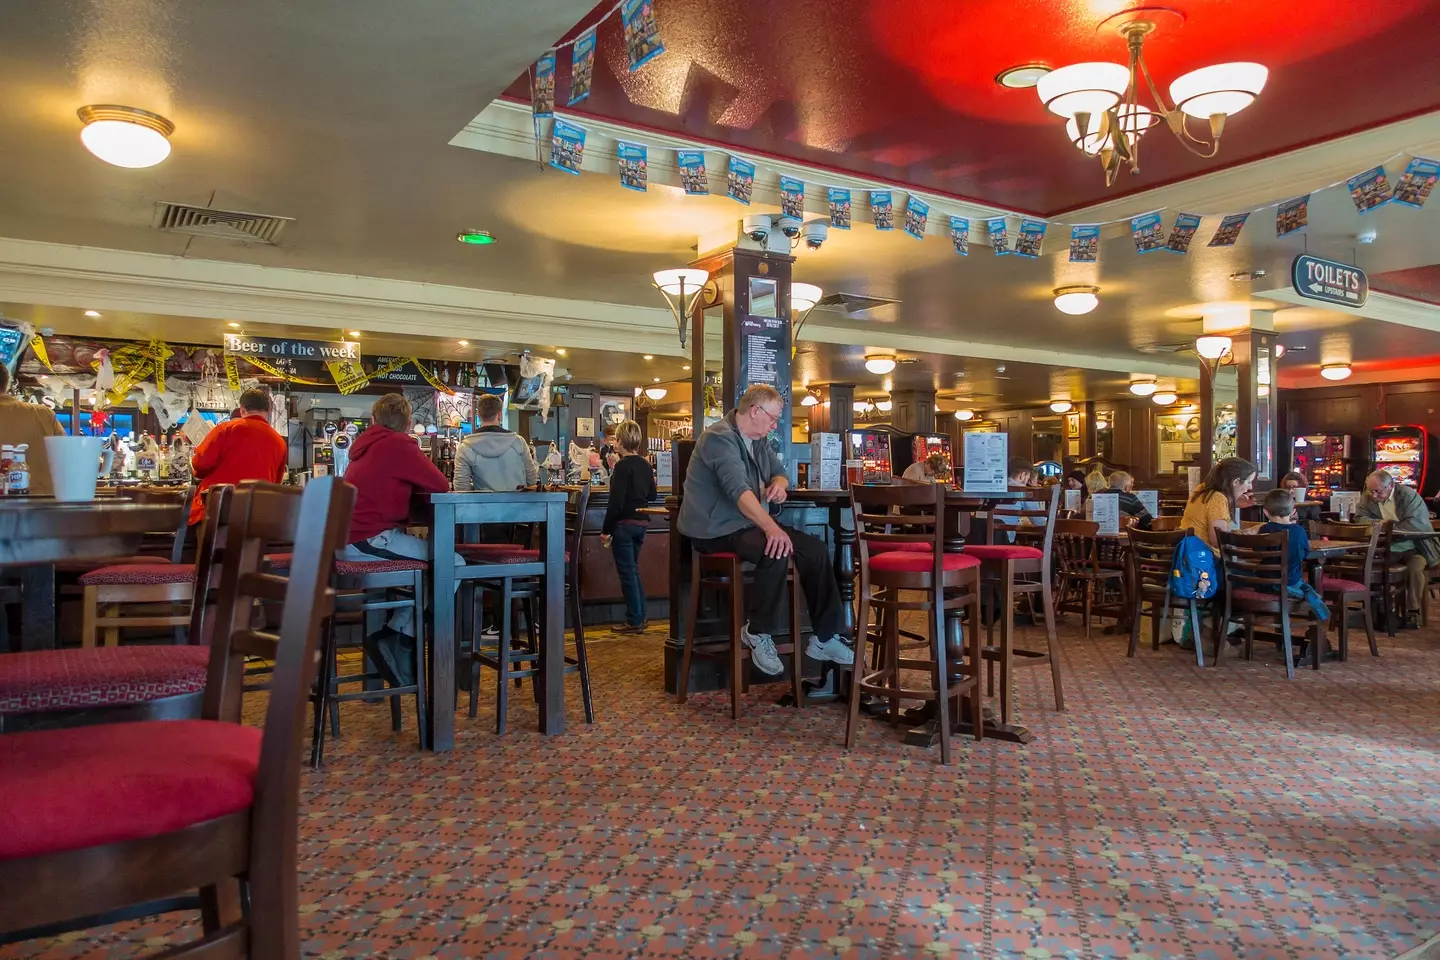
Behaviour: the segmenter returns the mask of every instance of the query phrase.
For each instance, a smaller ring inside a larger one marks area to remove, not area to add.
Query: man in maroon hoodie
[[[336,555],[339,559],[360,562],[399,559],[429,559],[429,546],[425,540],[405,532],[413,496],[450,491],[446,476],[428,459],[410,433],[412,405],[400,394],[387,394],[375,402],[372,409],[373,424],[362,432],[351,446],[349,465],[343,478],[357,489],[347,546]],[[378,669],[395,686],[414,684],[414,640],[413,607],[397,608],[386,627],[365,638],[364,647]],[[464,562],[458,554],[453,557],[456,564]]]

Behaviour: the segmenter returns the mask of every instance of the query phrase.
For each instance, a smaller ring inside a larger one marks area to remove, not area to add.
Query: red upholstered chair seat
[[[1322,580],[1323,592],[1348,593],[1363,593],[1368,591],[1368,587],[1363,582],[1326,576]]]
[[[869,566],[872,571],[925,573],[933,570],[933,554],[925,554],[910,552],[894,551],[870,558]],[[955,571],[980,566],[979,559],[963,554],[947,553],[942,556],[942,570],[947,571]]]
[[[1232,591],[1232,599],[1271,604],[1278,604],[1279,594],[1247,588],[1237,588]]]
[[[871,557],[892,552],[904,552],[924,554],[932,553],[932,544],[919,542],[879,542],[866,544]]]
[[[176,720],[113,724],[0,735],[0,817],[0,860],[20,859],[164,834],[248,808],[253,803],[262,732],[257,728],[205,720]]]
[[[964,554],[983,560],[1039,560],[1043,558],[1041,550],[1034,547],[1020,545],[1002,544],[990,544],[988,545],[968,545],[964,547]]]
[[[145,563],[125,563],[100,567],[82,575],[78,581],[82,586],[112,585],[157,585],[186,583],[195,580],[195,564],[174,564],[162,561]]]
[[[333,564],[334,576],[362,576],[367,574],[425,570],[429,569],[428,561],[405,559],[398,560],[388,559],[378,559],[374,561],[337,560]],[[289,569],[292,555],[288,553],[266,555],[265,560],[271,569],[277,571]]]
[[[205,688],[209,651],[207,646],[156,646],[134,645],[23,652],[0,656],[0,714],[17,714],[143,703],[167,697],[200,692]]]

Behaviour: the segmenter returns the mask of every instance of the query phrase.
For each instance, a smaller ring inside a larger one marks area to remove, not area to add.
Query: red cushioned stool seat
[[[872,571],[925,573],[933,570],[933,554],[895,551],[870,558],[869,566]],[[942,556],[942,571],[955,571],[980,566],[980,561],[976,558],[962,554],[947,553]]]
[[[1024,559],[1039,560],[1043,559],[1043,555],[1040,549],[1028,546],[1001,544],[991,544],[987,545],[965,545],[964,553],[982,560],[1020,560]]]
[[[153,562],[145,563],[124,563],[101,567],[83,574],[78,581],[82,586],[122,585],[160,585],[192,582],[195,576],[195,564],[172,564],[167,561]]]
[[[1369,588],[1361,582],[1342,578],[1335,578],[1324,576],[1322,582],[1323,592],[1349,593],[1354,592],[1367,592]]]
[[[739,555],[733,552],[724,551],[720,552],[706,553],[700,555],[707,558],[720,559],[737,559]]]
[[[18,859],[161,835],[246,809],[253,803],[262,732],[257,728],[205,720],[176,720],[113,724],[0,735],[0,818],[0,860]]]
[[[1277,604],[1280,598],[1277,593],[1263,591],[1247,588],[1234,588],[1231,595],[1233,599],[1272,604]]]
[[[507,549],[487,551],[473,556],[474,561],[492,564],[517,564],[536,563],[541,561],[540,551],[536,549],[529,549],[511,546]],[[570,551],[565,551],[564,560],[568,564],[571,558]]]
[[[363,576],[367,574],[426,570],[430,567],[427,561],[407,559],[377,559],[373,561],[360,561],[336,559],[333,564],[333,573],[337,576]],[[292,554],[266,554],[265,561],[272,570],[289,570]]]
[[[867,544],[869,552],[872,557],[877,555],[894,552],[902,552],[922,554],[928,554],[932,552],[932,548],[930,544],[918,542],[880,542]]]
[[[24,652],[0,656],[0,714],[16,714],[134,704],[204,691],[209,655],[208,646],[159,646],[135,645]]]

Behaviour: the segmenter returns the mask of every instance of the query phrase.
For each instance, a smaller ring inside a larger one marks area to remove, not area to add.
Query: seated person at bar
[[[482,425],[461,444],[455,459],[454,490],[458,492],[480,491],[507,492],[522,488],[533,488],[538,484],[539,470],[529,446],[523,439],[501,425],[503,406],[500,398],[492,394],[483,394],[477,398],[476,406]]]
[[[199,482],[189,521],[190,525],[198,524],[203,517],[204,492],[212,486],[238,483],[245,480],[258,480],[279,483],[284,480],[288,456],[288,445],[285,438],[270,426],[271,396],[266,389],[250,388],[241,395],[239,410],[241,414],[214,427],[196,447],[191,460],[191,471]]]
[[[29,470],[29,494],[37,496],[54,495],[44,438],[48,436],[63,436],[64,432],[50,408],[41,404],[31,404],[9,394],[11,377],[7,368],[0,363],[0,441],[7,445],[27,444],[26,459]]]
[[[1180,524],[1180,528],[1189,528],[1218,555],[1217,531],[1230,531],[1234,529],[1236,508],[1254,505],[1250,495],[1256,471],[1252,463],[1240,458],[1227,458],[1218,462],[1189,498]]]
[[[1440,565],[1440,549],[1433,540],[1401,540],[1404,531],[1433,531],[1427,506],[1419,493],[1408,485],[1396,483],[1392,474],[1378,469],[1366,477],[1365,490],[1355,514],[1357,518],[1373,521],[1393,520],[1392,561],[1406,566],[1407,610],[1405,626],[1418,628],[1420,604],[1427,586],[1427,569]]]
[[[1082,500],[1089,493],[1084,472],[1078,468],[1072,470],[1066,474],[1063,483],[1063,489],[1067,491],[1075,490],[1081,492],[1082,496]]]
[[[1110,476],[1110,491],[1119,495],[1118,502],[1121,514],[1136,518],[1134,526],[1142,530],[1150,529],[1153,518],[1143,503],[1134,492],[1134,477],[1127,472],[1116,470]]]
[[[622,452],[610,476],[608,505],[602,525],[602,535],[612,552],[626,607],[626,622],[613,632],[624,634],[643,633],[647,625],[645,593],[638,566],[640,553],[645,541],[649,523],[647,515],[638,512],[648,505],[657,492],[654,472],[642,451],[645,440],[638,423],[627,419],[613,432]]]
[[[917,482],[948,482],[950,478],[950,464],[944,455],[940,453],[934,453],[908,466],[902,475],[902,479]]]
[[[1288,539],[1287,550],[1286,592],[1288,596],[1295,599],[1305,599],[1319,621],[1328,620],[1329,611],[1322,598],[1305,578],[1304,564],[1309,552],[1309,538],[1304,526],[1294,521],[1295,499],[1289,491],[1277,488],[1268,493],[1263,502],[1263,510],[1267,519],[1258,529],[1261,534],[1283,533]]]
[[[783,415],[784,397],[770,385],[756,384],[745,391],[734,410],[700,434],[687,469],[677,527],[699,553],[732,552],[755,566],[753,586],[747,590],[748,620],[740,632],[757,668],[770,675],[782,674],[784,667],[775,650],[771,631],[785,621],[787,558],[792,555],[816,634],[810,637],[804,653],[811,658],[849,665],[855,656],[842,632],[843,613],[831,557],[823,541],[809,534],[778,524],[766,506],[785,502],[789,478],[767,439]]]
[[[388,394],[379,398],[372,407],[373,423],[358,435],[350,449],[350,462],[343,479],[357,490],[347,545],[336,553],[339,560],[366,562],[400,559],[429,560],[428,541],[406,532],[413,496],[449,492],[448,479],[428,458],[410,434],[412,407],[402,394]],[[363,646],[378,670],[391,685],[406,686],[415,683],[413,606],[396,608],[386,626],[364,639]],[[464,561],[457,553],[453,561],[458,565]]]
[[[1083,478],[1088,493],[1092,494],[1103,492],[1108,489],[1108,481],[1100,464],[1097,462],[1092,464],[1091,471]]]

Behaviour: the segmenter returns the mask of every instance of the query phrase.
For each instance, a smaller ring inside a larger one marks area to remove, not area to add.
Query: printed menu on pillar
[[[1092,506],[1091,518],[1098,526],[1097,533],[1103,535],[1117,535],[1119,531],[1119,521],[1120,513],[1118,493],[1097,493],[1090,498]]]
[[[971,493],[1005,493],[1008,489],[1008,435],[1003,433],[966,432],[964,436],[964,491]]]

